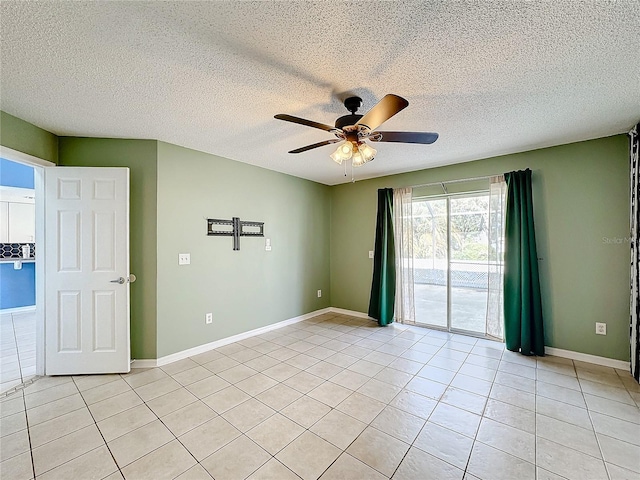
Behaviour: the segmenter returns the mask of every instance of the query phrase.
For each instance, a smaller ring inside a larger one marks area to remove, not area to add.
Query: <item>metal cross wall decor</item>
[[[207,219],[208,226],[207,233],[208,236],[233,236],[233,250],[240,250],[240,236],[249,236],[264,237],[264,222],[240,221],[239,217],[232,217],[232,220],[211,219]],[[232,227],[229,229],[217,229],[216,226],[223,226]],[[251,230],[245,229],[244,227],[258,229],[256,230]]]

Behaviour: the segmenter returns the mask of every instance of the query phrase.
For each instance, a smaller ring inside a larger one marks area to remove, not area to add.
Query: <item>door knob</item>
[[[130,274],[128,278],[128,282],[130,283],[134,283],[135,282],[137,278],[135,274]]]
[[[115,280],[111,280],[110,283],[113,283],[124,284],[126,280],[125,279],[124,277],[119,277],[119,278]]]

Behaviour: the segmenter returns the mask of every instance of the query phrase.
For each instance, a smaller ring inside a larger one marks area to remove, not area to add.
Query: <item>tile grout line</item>
[[[33,475],[33,479],[36,479],[35,466],[33,455],[33,451],[31,437],[31,433],[29,425],[29,419],[27,413],[26,399],[23,391],[22,396],[24,408],[24,412],[26,425],[27,434],[29,442],[29,452],[31,460],[31,467]]]
[[[109,452],[118,472],[122,473],[120,468],[116,460],[111,451],[105,438],[97,424],[96,420],[79,388],[73,376],[71,376],[72,382],[73,382],[89,413],[90,414],[95,426],[103,440],[105,446]],[[67,463],[75,459],[80,457],[78,456],[64,463]],[[90,452],[84,452],[81,456]],[[112,472],[110,475],[116,472]]]
[[[592,415],[585,398],[584,397],[584,392],[582,388],[582,384],[578,376],[578,382],[580,386],[581,390],[580,390],[582,397],[585,402],[586,411],[590,421],[593,433],[595,437],[601,457],[602,462],[604,466],[606,474],[607,474],[608,480],[611,480],[611,474],[607,465],[607,462],[605,461],[605,457],[598,434],[594,425]]]

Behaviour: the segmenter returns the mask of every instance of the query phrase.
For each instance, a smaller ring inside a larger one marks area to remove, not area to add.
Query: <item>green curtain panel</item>
[[[384,326],[393,322],[395,295],[395,252],[393,222],[393,189],[378,189],[378,204],[376,230],[375,244],[374,267],[370,301],[368,312],[369,316],[378,320],[379,325]]]
[[[525,355],[544,355],[544,338],[540,288],[532,202],[531,169],[504,174],[507,187],[504,267],[504,297],[505,339],[507,350],[518,351]]]

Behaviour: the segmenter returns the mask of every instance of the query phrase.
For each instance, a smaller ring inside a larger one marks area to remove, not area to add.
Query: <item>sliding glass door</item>
[[[489,192],[431,198],[415,199],[413,203],[414,247],[414,287],[416,322],[427,326],[482,335],[486,334],[487,299],[489,251]]]
[[[448,328],[448,213],[447,199],[426,199],[413,202],[414,252],[414,295],[416,322],[443,328]]]

